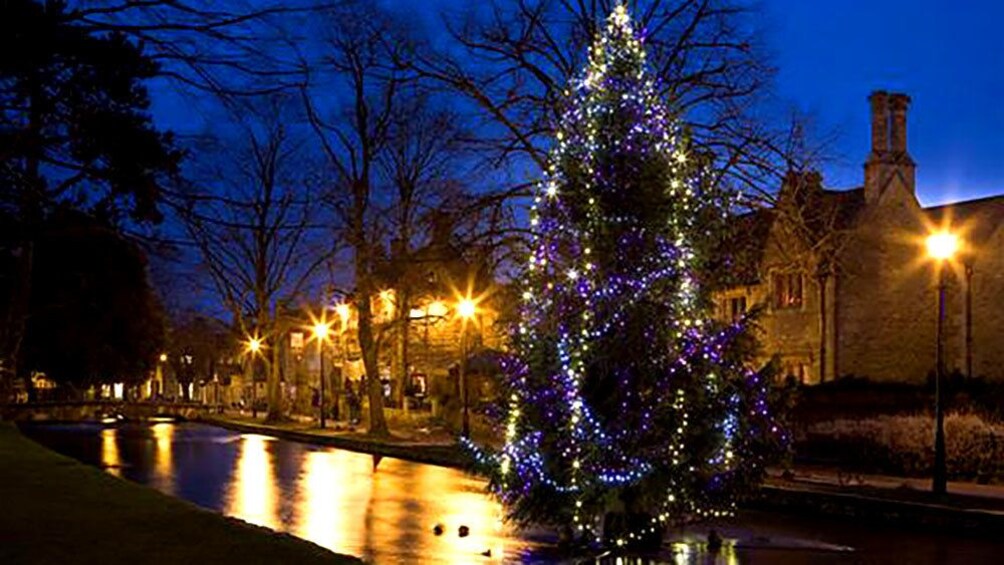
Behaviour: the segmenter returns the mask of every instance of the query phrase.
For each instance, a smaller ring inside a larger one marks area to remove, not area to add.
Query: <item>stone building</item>
[[[428,244],[405,253],[394,246],[377,274],[384,289],[371,302],[376,336],[379,342],[378,371],[387,393],[386,404],[390,408],[417,407],[437,411],[440,406],[457,403],[460,359],[467,358],[465,367],[472,404],[492,393],[490,383],[495,376],[490,363],[491,354],[502,347],[498,318],[500,301],[489,268],[476,251],[453,244],[448,224],[440,229],[434,229]],[[311,314],[320,312],[320,306],[287,312],[281,354],[281,373],[293,412],[308,413],[316,410],[313,396],[319,387],[320,357],[317,344],[310,336]],[[327,321],[333,322],[331,335],[324,347],[324,370],[329,401],[344,396],[345,386],[359,387],[365,372],[357,336],[357,313],[350,300],[336,307],[330,299]],[[458,300],[468,297],[477,303],[473,317],[466,319],[458,314]]]
[[[864,167],[863,186],[848,190],[825,190],[817,173],[791,173],[786,178],[773,208],[760,210],[739,218],[731,269],[736,275],[733,284],[715,295],[720,317],[729,319],[758,304],[762,309],[760,323],[765,355],[779,354],[784,373],[809,384],[851,375],[881,381],[923,382],[935,369],[938,273],[939,264],[927,256],[925,245],[928,234],[945,229],[960,236],[960,252],[945,266],[946,300],[945,352],[947,370],[974,377],[1004,378],[1004,195],[934,207],[923,207],[916,197],[915,168],[907,146],[907,112],[910,99],[905,94],[878,92],[871,94],[871,149]]]

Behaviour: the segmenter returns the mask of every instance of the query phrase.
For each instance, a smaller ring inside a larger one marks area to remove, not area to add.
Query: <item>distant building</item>
[[[466,252],[452,242],[449,228],[434,229],[428,245],[412,251],[405,258],[399,244],[393,245],[388,258],[378,272],[384,290],[373,298],[371,308],[379,341],[378,375],[387,392],[387,406],[401,408],[405,403],[435,410],[456,404],[460,361],[465,356],[472,403],[491,394],[489,382],[495,377],[491,369],[490,354],[502,348],[499,323],[499,303],[490,271],[475,250]],[[282,377],[295,412],[316,412],[314,394],[320,387],[318,343],[311,339],[309,312],[321,313],[320,304],[306,309],[285,314],[286,337],[283,341]],[[324,370],[329,400],[338,395],[344,409],[344,392],[347,385],[357,390],[365,372],[358,340],[357,312],[351,298],[343,305],[327,304],[327,320],[332,323],[332,333],[325,346]],[[458,313],[458,300],[469,297],[477,303],[474,317],[465,320]]]
[[[907,111],[910,100],[906,95],[875,92],[870,97],[872,117],[871,151],[864,166],[864,185],[843,191],[824,189],[818,173],[789,174],[778,196],[778,206],[743,216],[733,242],[734,259],[727,267],[737,276],[732,286],[715,294],[720,318],[736,317],[755,305],[763,306],[761,335],[766,355],[779,354],[784,373],[808,384],[850,375],[885,381],[923,382],[935,368],[937,282],[935,262],[926,256],[924,241],[932,230],[948,229],[960,236],[963,245],[947,276],[946,366],[950,372],[1001,379],[1004,374],[1004,195],[925,208],[916,200],[915,165],[907,149]]]

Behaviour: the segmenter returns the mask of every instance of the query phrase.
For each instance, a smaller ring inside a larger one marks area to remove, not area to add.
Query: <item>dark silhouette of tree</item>
[[[107,223],[73,210],[56,210],[46,222],[36,242],[32,286],[31,316],[27,322],[24,349],[24,368],[29,371],[42,371],[55,381],[84,386],[101,383],[122,382],[135,385],[148,377],[164,345],[164,317],[159,301],[148,283],[145,255],[136,244],[121,236]]]
[[[15,372],[26,366],[18,362],[25,324],[30,315],[34,260],[34,248],[45,220],[57,205],[85,210],[110,223],[159,221],[157,203],[164,178],[176,173],[181,154],[173,148],[171,136],[157,131],[146,112],[150,103],[143,81],[157,75],[159,66],[119,32],[102,32],[73,23],[62,2],[34,2],[27,0],[9,0],[0,7],[0,88],[0,205],[16,219],[15,243],[9,248],[17,263],[0,333],[3,363]]]
[[[390,15],[359,2],[351,2],[343,9],[329,13],[329,33],[325,40],[325,59],[317,68],[305,66],[308,79],[301,92],[308,116],[331,170],[332,184],[329,201],[344,228],[345,241],[353,253],[354,301],[358,315],[358,340],[367,377],[367,394],[369,401],[369,433],[385,437],[389,432],[383,410],[383,390],[379,379],[378,362],[380,327],[372,309],[372,301],[378,294],[379,281],[376,271],[382,259],[379,231],[379,159],[387,149],[393,125],[399,114],[401,94],[413,80],[398,63],[407,58],[412,46],[402,28]],[[335,90],[345,95],[345,101],[336,111],[322,117],[323,99],[331,93],[318,90],[321,84],[331,90],[331,82],[322,79],[333,76]]]
[[[283,336],[281,309],[303,291],[323,263],[330,260],[333,244],[318,237],[321,231],[316,182],[302,141],[285,121],[281,100],[276,100],[257,111],[248,113],[244,122],[236,125],[240,136],[239,140],[206,149],[212,159],[204,159],[194,174],[199,182],[171,201],[177,208],[189,237],[194,243],[216,294],[233,317],[235,325],[243,336],[258,335],[269,345],[263,353],[268,360],[268,420],[283,419],[279,342]]]
[[[561,115],[565,90],[585,63],[589,47],[602,25],[602,20],[620,0],[489,0],[470,4],[469,10],[444,14],[453,41],[443,42],[439,53],[424,53],[415,64],[417,71],[448,86],[480,110],[487,123],[477,141],[499,162],[526,161],[544,169],[553,126]],[[756,4],[742,0],[640,0],[631,3],[644,36],[659,93],[676,106],[692,132],[695,149],[715,155],[721,177],[745,190],[762,191],[766,174],[772,183],[778,166],[769,147],[778,136],[756,114],[772,74],[755,25]],[[519,184],[510,189],[515,194],[527,195],[527,186]]]

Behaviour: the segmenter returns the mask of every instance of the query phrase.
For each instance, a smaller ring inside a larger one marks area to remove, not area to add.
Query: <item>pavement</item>
[[[919,493],[925,493],[931,490],[931,478],[913,478],[871,474],[849,473],[831,468],[807,466],[799,466],[787,471],[773,468],[768,474],[772,480],[794,482],[809,485],[842,488],[851,492],[862,487],[894,491],[911,491]],[[981,500],[989,507],[995,508],[999,505],[1004,509],[1004,485],[996,484],[981,484],[966,482],[949,481],[947,485],[948,495]]]

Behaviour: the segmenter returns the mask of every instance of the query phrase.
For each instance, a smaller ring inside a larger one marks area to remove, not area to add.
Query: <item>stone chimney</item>
[[[871,107],[871,147],[870,160],[879,157],[884,157],[889,151],[889,97],[887,93],[883,91],[875,91],[869,96],[869,100]]]
[[[893,94],[889,96],[889,105],[891,113],[891,149],[895,156],[901,155],[907,153],[907,111],[910,99],[906,94]]]
[[[911,99],[907,95],[900,93],[888,93],[884,91],[875,91],[869,97],[871,109],[871,150],[865,165],[865,200],[870,203],[878,200],[894,178],[899,178],[911,194],[915,193],[915,165],[908,153],[906,132],[907,128],[907,110]]]

